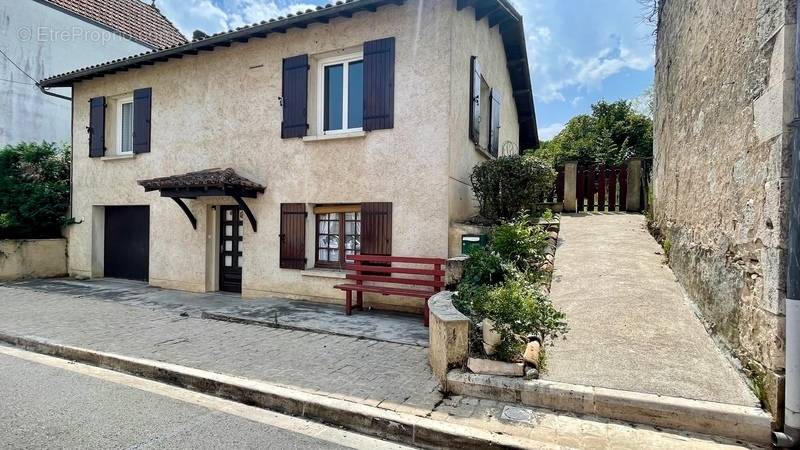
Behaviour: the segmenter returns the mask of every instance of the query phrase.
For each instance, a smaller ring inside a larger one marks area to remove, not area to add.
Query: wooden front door
[[[238,206],[220,206],[220,256],[219,264],[220,282],[220,290],[230,292],[241,292],[242,280],[242,244],[243,234],[244,214]]]

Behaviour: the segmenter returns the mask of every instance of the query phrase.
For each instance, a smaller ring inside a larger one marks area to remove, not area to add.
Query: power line
[[[0,81],[3,81],[12,83],[25,85],[32,86],[36,86],[36,84],[32,83],[23,82],[10,79],[8,79],[0,78]]]
[[[20,67],[2,50],[0,50],[0,54],[21,72],[34,82],[34,83],[38,85],[38,81],[30,75],[24,70]]]

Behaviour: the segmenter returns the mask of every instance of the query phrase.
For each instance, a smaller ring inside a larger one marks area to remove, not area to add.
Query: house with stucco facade
[[[31,78],[40,79],[89,65],[158,49],[186,43],[186,39],[153,3],[135,0],[0,0],[0,69],[0,142],[0,146],[35,141],[66,142],[70,141],[71,123],[70,90],[66,88],[53,89],[50,96],[41,92]]]
[[[476,214],[468,176],[475,164],[504,153],[516,153],[539,146],[522,18],[506,0],[355,0],[304,11],[179,45],[43,79],[43,86],[73,88],[73,163],[71,211],[77,223],[68,227],[70,275],[88,277],[118,277],[149,281],[150,285],[198,292],[231,291],[247,296],[274,296],[341,303],[345,296],[332,286],[341,281],[346,256],[357,253],[395,256],[449,257],[448,235],[452,224]],[[372,307],[421,312],[420,300],[366,296]]]

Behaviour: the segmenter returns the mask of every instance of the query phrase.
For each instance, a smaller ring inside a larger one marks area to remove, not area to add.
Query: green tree
[[[69,172],[70,150],[68,146],[60,146],[53,143],[24,143],[0,148],[0,239],[19,238],[45,238],[60,237],[61,227],[65,224],[69,201]]]
[[[541,148],[535,151],[536,155],[548,160],[557,166],[573,159],[583,163],[594,163],[617,164],[630,157],[652,158],[653,138],[651,117],[636,112],[630,101],[621,100],[613,103],[601,101],[593,105],[591,114],[579,115],[570,120],[562,131],[550,141],[543,142]]]

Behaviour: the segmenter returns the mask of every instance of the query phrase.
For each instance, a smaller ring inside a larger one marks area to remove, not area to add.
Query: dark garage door
[[[149,206],[106,206],[105,212],[104,276],[109,277],[137,280],[148,280],[149,261]]]

